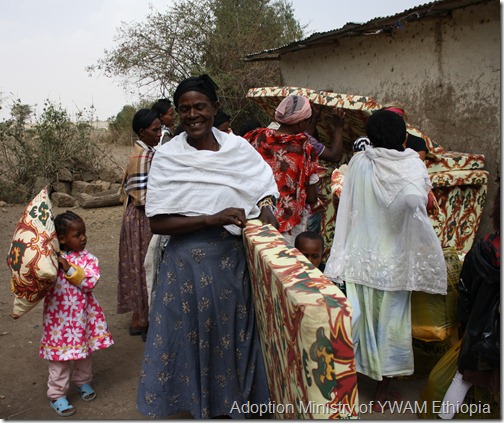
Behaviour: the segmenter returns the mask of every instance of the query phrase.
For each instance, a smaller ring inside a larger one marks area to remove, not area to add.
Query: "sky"
[[[127,104],[133,104],[138,101],[137,95],[125,91],[117,80],[95,73],[91,77],[84,68],[95,63],[104,56],[105,49],[112,50],[115,45],[114,38],[122,22],[142,22],[149,13],[149,7],[162,11],[169,9],[170,0],[0,0],[0,105],[0,121],[9,117],[10,108],[17,98],[24,104],[30,104],[40,115],[45,99],[60,105],[73,117],[79,111],[89,110],[93,105],[96,119],[105,120],[116,115]],[[375,18],[389,16],[428,2],[420,0],[291,0],[296,17],[302,25],[307,25],[306,33],[323,32],[340,28],[349,22],[363,23]]]

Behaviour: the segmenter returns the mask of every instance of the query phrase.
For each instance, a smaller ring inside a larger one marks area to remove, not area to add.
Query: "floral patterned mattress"
[[[291,95],[301,95],[307,97],[316,105],[320,106],[321,112],[317,127],[320,137],[320,141],[327,145],[331,128],[331,110],[335,107],[344,108],[346,114],[343,132],[344,152],[341,164],[347,163],[352,155],[352,144],[358,137],[365,136],[365,123],[372,112],[381,109],[382,105],[368,96],[343,94],[325,91],[318,91],[305,88],[291,87],[262,87],[249,89],[246,97],[260,105],[273,120],[275,109],[284,97]],[[425,139],[429,152],[425,162],[430,172],[448,171],[454,169],[483,169],[485,164],[483,155],[463,153],[447,151],[440,145],[418,129],[408,124],[407,128],[410,133]]]
[[[280,233],[270,225],[261,226],[261,222],[256,220],[249,223],[244,232],[244,238],[251,277],[261,343],[266,365],[271,401],[270,410],[276,418],[293,419],[319,419],[358,418],[358,402],[357,383],[351,329],[351,307],[343,293],[317,269],[295,248],[287,245]]]
[[[486,197],[488,180],[488,172],[484,170],[485,160],[484,155],[448,151],[417,128],[407,125],[409,132],[424,139],[429,149],[425,162],[434,188],[434,193],[440,206],[440,212],[436,215],[431,215],[431,220],[444,248],[452,247],[462,252],[468,251],[473,243],[481,218]],[[331,125],[330,115],[333,107],[345,108],[346,117],[343,131],[344,153],[341,162],[336,165],[324,163],[319,172],[322,182],[321,199],[316,207],[322,214],[322,226],[321,230],[326,242],[325,259],[329,252],[334,232],[335,212],[343,180],[342,172],[337,169],[342,165],[347,164],[352,156],[352,146],[355,139],[365,135],[365,123],[372,112],[382,107],[378,102],[368,96],[344,94],[293,87],[264,87],[250,89],[246,96],[258,104],[273,118],[275,109],[282,99],[289,95],[303,95],[322,108],[317,128],[320,135],[320,142],[328,143]]]

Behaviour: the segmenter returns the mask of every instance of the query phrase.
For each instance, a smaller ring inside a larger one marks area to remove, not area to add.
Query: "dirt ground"
[[[110,419],[144,419],[135,406],[138,380],[144,345],[139,336],[133,337],[128,334],[130,314],[116,314],[116,294],[119,232],[122,215],[122,206],[94,209],[75,208],[76,213],[82,216],[86,224],[88,235],[88,249],[99,258],[101,267],[101,281],[94,292],[103,309],[115,343],[112,347],[97,352],[93,355],[94,377],[92,384],[98,395],[95,401],[87,403],[80,399],[71,384],[68,399],[78,411],[70,419],[91,419],[95,420]],[[47,363],[37,355],[41,333],[42,303],[17,320],[11,318],[13,295],[9,290],[10,271],[5,262],[0,267],[0,355],[2,362],[0,369],[0,419],[50,420],[59,418],[49,406],[46,395]],[[15,225],[23,210],[23,206],[0,207],[0,251],[6,259]],[[392,381],[392,388],[402,393],[404,400],[417,400],[425,379],[409,381]],[[373,381],[359,378],[360,404],[371,401],[374,386]],[[374,413],[361,417],[367,419],[417,419],[416,414],[392,415],[387,412],[382,415]],[[53,213],[57,214],[65,210],[56,208]]]
[[[93,386],[98,395],[95,401],[88,403],[82,402],[71,385],[68,398],[77,410],[72,419],[141,419],[142,415],[136,411],[135,407],[138,378],[144,344],[139,336],[131,337],[128,333],[130,314],[116,314],[116,295],[119,233],[122,214],[122,206],[97,209],[76,209],[75,212],[82,216],[86,223],[88,234],[88,249],[99,258],[101,267],[101,280],[94,292],[103,309],[115,343],[112,347],[97,352],[93,355],[94,375]],[[47,371],[47,362],[39,357],[38,352],[41,333],[42,311],[41,303],[17,320],[11,318],[13,295],[9,290],[10,271],[4,261],[0,268],[0,353],[2,360],[0,375],[0,419],[50,419],[59,418],[49,406],[46,395]],[[0,208],[0,251],[5,259],[9,249],[10,241],[15,225],[23,210],[22,205]],[[65,210],[54,208],[55,215]]]
[[[102,307],[115,343],[112,347],[96,352],[93,356],[94,377],[92,385],[97,393],[97,399],[88,403],[81,400],[71,384],[68,399],[77,411],[73,416],[65,419],[88,419],[97,420],[110,419],[121,420],[146,418],[136,410],[136,395],[144,344],[139,336],[128,336],[130,314],[116,314],[116,296],[119,234],[122,216],[122,206],[90,209],[75,208],[75,212],[83,218],[86,224],[88,237],[87,249],[99,258],[101,269],[101,281],[95,289],[95,294]],[[13,295],[10,291],[10,271],[6,264],[6,259],[15,226],[24,209],[22,205],[0,206],[0,356],[2,361],[0,368],[0,419],[45,420],[60,419],[50,407],[46,396],[47,364],[38,354],[42,319],[42,302],[17,320],[11,318]],[[403,400],[417,401],[426,379],[406,381],[392,381],[391,388],[402,393]],[[359,378],[359,401],[362,405],[372,399],[375,384],[368,379]],[[362,419],[417,419],[416,414],[410,413],[393,415],[389,412],[362,415]],[[111,156],[110,165],[126,164],[130,147],[119,147]],[[66,210],[54,207],[55,215]]]

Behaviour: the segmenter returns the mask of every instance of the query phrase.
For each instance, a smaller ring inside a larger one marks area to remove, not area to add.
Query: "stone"
[[[83,208],[97,208],[113,206],[121,205],[122,203],[119,193],[115,192],[106,194],[102,193],[97,195],[91,195],[84,193],[80,194],[79,199],[79,205]]]
[[[111,182],[104,180],[97,180],[92,183],[95,185],[101,186],[101,191],[106,191],[110,189],[111,183]]]
[[[99,177],[101,180],[108,181],[112,183],[120,183],[122,180],[123,175],[123,171],[108,169],[104,169],[100,172]]]
[[[85,171],[81,173],[81,180],[86,182],[90,182],[96,179],[96,175],[92,172],[88,171]]]
[[[65,168],[61,169],[57,172],[57,180],[60,182],[72,182],[74,179],[74,177],[72,173],[69,169]]]
[[[116,190],[118,193],[121,187],[121,184],[119,183],[112,183],[110,186],[110,190]]]
[[[37,194],[45,187],[51,184],[51,183],[50,179],[43,177],[37,177],[34,184],[34,192]]]
[[[86,192],[87,187],[90,183],[83,181],[76,181],[74,180],[72,184],[71,195],[77,198],[79,194]]]
[[[89,194],[96,194],[101,192],[104,191],[103,186],[103,185],[95,181],[93,182],[92,182],[87,185],[85,190],[84,193]]]
[[[56,192],[61,192],[66,194],[71,195],[72,185],[72,183],[67,181],[63,182],[64,181],[58,181],[60,182],[56,182],[52,183],[53,190]]]
[[[72,207],[76,205],[76,201],[75,198],[70,195],[66,194],[62,192],[55,192],[51,195],[51,199],[53,206],[60,207]]]

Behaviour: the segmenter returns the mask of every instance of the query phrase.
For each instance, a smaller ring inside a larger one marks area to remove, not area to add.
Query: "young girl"
[[[69,416],[75,414],[75,409],[66,399],[71,373],[71,363],[74,362],[72,379],[82,400],[91,401],[97,397],[90,385],[92,374],[91,352],[113,345],[113,340],[106,324],[103,311],[92,293],[100,278],[99,260],[85,249],[87,240],[85,223],[77,214],[68,211],[55,217],[55,227],[60,245],[59,268],[57,280],[54,286],[45,296],[43,331],[40,349],[40,356],[49,361],[48,395],[51,406],[59,416]]]

